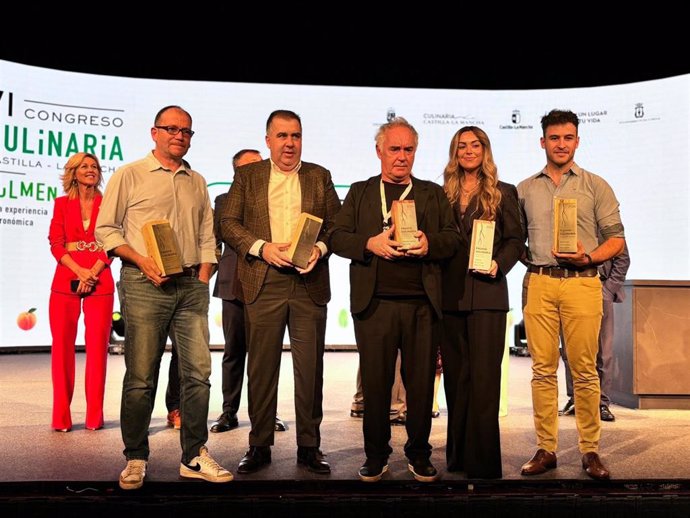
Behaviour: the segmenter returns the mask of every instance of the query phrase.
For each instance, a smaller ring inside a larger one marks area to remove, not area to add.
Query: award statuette
[[[495,221],[491,221],[476,219],[473,222],[468,270],[473,270],[488,271],[491,269],[493,250],[493,245],[495,226]]]
[[[161,276],[168,276],[183,272],[180,255],[174,233],[168,220],[155,220],[145,223],[142,229],[142,234],[145,242],[148,255],[153,258],[161,272]]]
[[[553,240],[553,248],[559,253],[577,253],[577,199],[554,198],[553,215],[554,213]]]
[[[297,226],[292,236],[291,243],[287,253],[292,263],[296,266],[303,269],[306,268],[314,246],[317,240],[323,221],[322,219],[307,213],[303,212],[300,216]]]
[[[418,231],[416,215],[416,208],[414,200],[393,200],[391,210],[391,218],[392,222],[395,226],[394,235],[393,239],[401,244],[399,250],[406,250],[417,245],[420,241],[413,235]]]

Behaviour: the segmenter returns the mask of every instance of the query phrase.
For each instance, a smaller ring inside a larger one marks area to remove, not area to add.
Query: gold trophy
[[[413,235],[418,231],[416,215],[416,208],[414,200],[394,200],[391,209],[391,216],[392,222],[395,226],[393,239],[401,244],[398,250],[406,250],[417,245],[420,241]]]
[[[314,246],[317,240],[323,221],[322,219],[305,212],[302,212],[300,216],[297,226],[292,236],[291,243],[287,253],[292,263],[296,266],[303,269],[306,268]]]
[[[493,243],[495,227],[495,221],[491,221],[476,219],[473,222],[468,270],[473,270],[488,271],[491,269],[493,250]]]
[[[577,199],[554,198],[554,203],[553,212],[554,216],[553,235],[553,248],[559,253],[577,253]]]
[[[180,255],[174,233],[168,220],[153,220],[144,224],[142,231],[148,255],[153,258],[161,272],[161,276],[169,276],[183,272]]]

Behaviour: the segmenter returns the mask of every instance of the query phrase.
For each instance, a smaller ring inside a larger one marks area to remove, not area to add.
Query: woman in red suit
[[[66,195],[56,198],[49,234],[51,252],[58,262],[51,288],[49,307],[50,324],[53,342],[51,355],[52,365],[53,399],[52,429],[66,433],[72,426],[70,407],[74,389],[75,373],[75,343],[79,318],[83,307],[84,317],[86,358],[85,375],[85,391],[87,407],[85,425],[87,429],[96,430],[103,427],[103,405],[108,347],[114,298],[114,283],[109,266],[110,260],[93,235],[102,195],[99,188],[102,182],[101,170],[97,157],[92,154],[79,152],[70,157],[66,164],[61,178]]]

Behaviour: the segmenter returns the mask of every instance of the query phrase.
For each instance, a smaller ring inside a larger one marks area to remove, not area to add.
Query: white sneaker
[[[146,472],[147,463],[145,460],[137,459],[128,460],[126,467],[121,473],[119,479],[119,486],[125,490],[137,489],[142,487]]]
[[[225,483],[233,480],[233,474],[218,464],[210,455],[206,446],[203,446],[200,450],[200,454],[196,457],[188,464],[181,463],[179,473],[181,477],[202,479],[210,482],[219,483]]]

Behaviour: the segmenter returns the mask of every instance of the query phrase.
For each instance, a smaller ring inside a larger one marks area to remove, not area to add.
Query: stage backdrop
[[[631,257],[630,279],[690,279],[689,137],[690,75],[632,84],[580,89],[505,91],[405,89],[149,80],[65,72],[0,61],[0,347],[45,346],[51,342],[48,318],[49,289],[55,265],[46,240],[55,197],[62,195],[59,178],[67,157],[78,151],[91,151],[100,157],[106,182],[120,165],[143,156],[154,147],[149,132],[156,111],[167,104],[180,104],[193,115],[195,135],[187,159],[206,178],[211,198],[228,190],[232,177],[231,156],[242,147],[256,148],[268,157],[264,139],[266,118],[273,109],[290,109],[301,115],[303,126],[303,160],[321,164],[330,170],[342,200],[351,184],[380,172],[373,140],[377,126],[394,116],[403,116],[417,128],[421,138],[413,175],[441,183],[451,137],[460,127],[470,124],[482,127],[491,137],[500,178],[514,184],[543,168],[546,159],[539,143],[541,116],[553,108],[571,109],[581,117],[580,146],[575,158],[579,165],[606,178],[619,198]],[[348,264],[344,259],[331,257],[332,301],[330,305],[326,342],[331,345],[355,343],[349,308]],[[508,275],[515,323],[520,321],[520,287],[525,268],[519,265]],[[212,299],[209,320],[212,344],[223,343],[219,299]],[[118,277],[119,262],[112,264]]]

